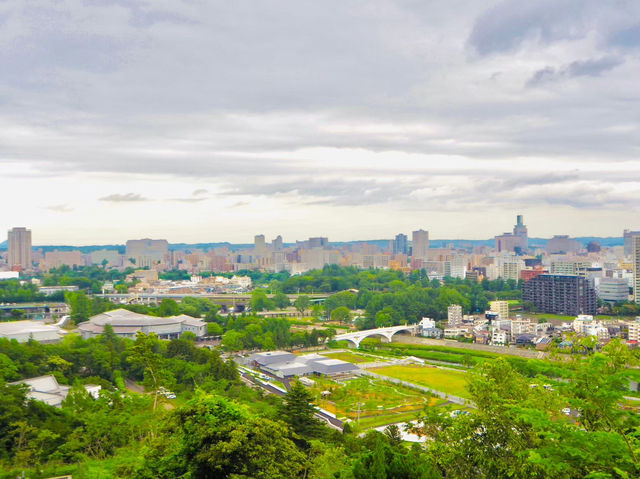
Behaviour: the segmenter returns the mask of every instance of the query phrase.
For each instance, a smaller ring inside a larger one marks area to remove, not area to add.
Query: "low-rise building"
[[[62,403],[67,396],[71,387],[66,385],[60,385],[54,375],[47,375],[38,377],[26,379],[10,383],[8,384],[15,385],[24,384],[28,386],[29,390],[27,394],[28,398],[44,402],[49,405],[56,407],[61,407]],[[93,398],[98,399],[101,385],[85,385],[84,388]]]
[[[193,332],[198,338],[206,335],[206,323],[196,318],[186,315],[167,317],[157,317],[136,313],[122,308],[102,313],[91,318],[86,322],[79,324],[78,329],[85,339],[102,334],[106,325],[111,325],[116,335],[124,337],[134,338],[139,331],[146,334],[153,333],[157,334],[160,339],[174,339],[179,338],[183,332]]]
[[[0,337],[10,339],[14,339],[21,343],[27,342],[30,339],[40,342],[58,342],[66,332],[62,330],[56,325],[48,325],[41,321],[24,320],[20,321],[0,322]]]

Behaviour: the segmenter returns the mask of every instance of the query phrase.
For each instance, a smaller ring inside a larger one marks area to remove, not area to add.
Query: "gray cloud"
[[[66,204],[59,204],[57,205],[51,205],[46,207],[48,210],[57,212],[62,213],[66,213],[73,212],[74,210],[75,209]]]
[[[143,197],[139,194],[131,193],[124,194],[113,194],[103,197],[99,198],[100,201],[111,202],[140,202],[149,201],[148,199]]]
[[[612,56],[606,56],[601,58],[581,61],[574,61],[564,66],[557,69],[549,66],[535,72],[527,83],[530,86],[536,86],[540,84],[564,78],[571,78],[587,76],[596,77],[615,68],[623,63],[622,59]]]

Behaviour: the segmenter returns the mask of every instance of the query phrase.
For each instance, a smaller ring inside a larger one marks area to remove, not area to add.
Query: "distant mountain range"
[[[251,248],[254,244],[235,244],[227,242],[219,242],[215,243],[198,243],[194,244],[182,243],[169,244],[170,251],[189,249],[209,250],[222,247],[227,247],[232,251],[236,251]],[[110,250],[117,250],[123,255],[125,251],[125,245],[91,245],[79,246],[57,245],[37,245],[33,248],[42,249],[44,252],[56,250],[79,250],[86,254],[99,250],[105,249]],[[457,248],[468,248],[476,246],[494,246],[494,239],[478,240],[446,239],[430,240],[431,247],[438,248],[452,245]],[[622,237],[577,237],[576,240],[586,246],[589,242],[594,241],[606,247],[619,246],[623,245],[624,241]],[[374,244],[384,249],[388,244],[390,240],[365,240],[342,242],[331,242],[331,245],[338,246],[343,246],[365,242],[369,244]],[[529,238],[529,244],[533,247],[545,247],[548,240],[547,238]],[[8,246],[7,241],[0,242],[0,250],[6,250]],[[285,243],[284,247],[294,246],[296,243]]]

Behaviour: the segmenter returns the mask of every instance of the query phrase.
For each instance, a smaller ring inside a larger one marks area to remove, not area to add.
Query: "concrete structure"
[[[31,269],[32,265],[32,237],[31,230],[21,227],[16,227],[8,231],[8,264],[10,268]]]
[[[179,338],[183,332],[192,332],[198,337],[206,336],[206,323],[190,316],[182,315],[163,318],[140,314],[123,309],[117,309],[94,316],[87,321],[79,325],[78,329],[84,338],[94,337],[103,333],[105,325],[110,324],[113,328],[116,335],[135,339],[136,334],[140,331],[146,334],[153,333],[157,334],[160,339],[172,339]]]
[[[51,406],[57,407],[61,407],[62,403],[67,396],[72,386],[60,385],[53,374],[21,380],[8,384],[15,385],[24,384],[28,386],[29,390],[27,396],[29,399],[41,401]],[[94,399],[98,399],[101,385],[85,385],[84,388]]]
[[[79,250],[63,251],[56,250],[45,253],[44,261],[40,268],[47,271],[53,268],[57,268],[64,265],[72,268],[76,266],[84,266],[85,262],[82,254]]]
[[[636,341],[640,342],[640,318],[636,318],[636,320],[631,322],[627,322],[628,330],[628,340],[631,341]]]
[[[0,337],[10,339],[14,339],[21,343],[27,342],[30,339],[41,342],[55,342],[60,340],[65,333],[56,325],[49,325],[45,324],[41,321],[24,320],[22,321],[0,322]]]
[[[249,361],[255,365],[260,366],[265,366],[270,364],[290,362],[296,360],[297,356],[291,353],[283,351],[269,351],[265,352],[261,352],[252,354],[249,358]]]
[[[498,313],[500,319],[506,320],[509,319],[509,301],[496,300],[498,301],[490,301],[490,311]]]
[[[428,231],[427,231],[420,229],[422,230],[412,231],[412,259],[428,259],[429,241],[429,235]]]
[[[495,237],[495,250],[498,252],[513,252],[520,254],[528,248],[528,231],[526,225],[523,224],[523,215],[517,215],[517,222],[513,229],[513,233],[504,233]]]
[[[630,256],[633,254],[633,250],[632,237],[635,236],[640,236],[640,231],[632,231],[625,229],[623,233],[624,245],[624,256]]]
[[[595,314],[597,309],[597,299],[594,289],[586,278],[576,276],[543,274],[523,283],[523,302],[529,302],[540,312],[564,315]]]
[[[325,356],[314,354],[299,356],[283,351],[270,351],[252,354],[249,358],[251,364],[258,367],[262,370],[280,378],[288,378],[313,374],[326,375],[347,374],[360,369],[352,363],[344,361],[325,357]]]

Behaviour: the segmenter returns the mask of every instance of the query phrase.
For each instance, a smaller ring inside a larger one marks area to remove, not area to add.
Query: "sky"
[[[142,237],[165,238],[172,242],[252,242],[254,234],[282,235],[286,242],[322,235],[336,241],[385,238],[423,228],[434,238],[485,239],[512,229],[516,214],[524,214],[530,236],[621,236],[623,228],[640,229],[640,3],[636,0],[446,0],[259,0],[152,0],[7,0],[0,2],[0,231],[17,225],[32,228],[34,244],[111,244]]]

